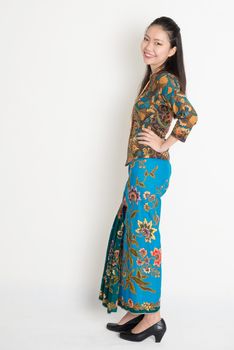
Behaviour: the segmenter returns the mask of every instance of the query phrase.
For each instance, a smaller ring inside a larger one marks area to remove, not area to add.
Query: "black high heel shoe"
[[[129,321],[121,325],[120,325],[116,323],[107,323],[106,328],[112,331],[114,331],[118,332],[131,330],[133,328],[143,319],[144,315],[145,314],[140,314],[140,315]]]
[[[161,318],[158,322],[141,332],[139,333],[132,333],[130,329],[130,331],[124,331],[119,334],[120,338],[127,340],[134,341],[141,341],[152,335],[156,336],[155,337],[155,342],[160,342],[163,336],[167,329],[166,324],[163,318]]]

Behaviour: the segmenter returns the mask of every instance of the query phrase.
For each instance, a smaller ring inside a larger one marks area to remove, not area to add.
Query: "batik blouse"
[[[140,144],[136,137],[138,132],[142,132],[142,127],[149,128],[157,135],[165,140],[165,137],[170,127],[173,118],[177,119],[177,120],[170,134],[182,142],[185,142],[192,128],[197,122],[198,117],[196,111],[189,101],[186,95],[180,91],[180,86],[178,78],[173,74],[167,71],[163,70],[151,74],[147,87],[143,92],[136,100],[132,109],[131,122],[131,128],[128,142],[127,157],[125,164],[126,167],[130,161],[137,158],[158,158],[170,160],[169,150],[162,152],[158,152],[154,150],[148,145]]]

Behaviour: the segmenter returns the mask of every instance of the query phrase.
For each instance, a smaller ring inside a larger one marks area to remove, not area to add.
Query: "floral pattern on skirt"
[[[133,313],[148,313],[157,312],[160,308],[162,269],[162,258],[160,232],[159,228],[161,209],[161,198],[168,188],[171,174],[171,164],[169,160],[154,158],[140,158],[131,161],[128,165],[128,177],[123,194],[122,201],[114,220],[111,230],[107,247],[104,267],[100,290],[99,291],[99,298],[107,309],[108,313],[117,311],[117,305]]]

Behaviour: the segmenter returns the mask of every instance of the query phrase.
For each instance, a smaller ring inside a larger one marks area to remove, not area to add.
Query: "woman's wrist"
[[[169,135],[169,137],[163,141],[160,147],[161,152],[165,152],[165,151],[169,150],[169,149],[172,145],[178,141],[178,139],[171,135]]]
[[[169,148],[167,145],[166,141],[165,141],[161,144],[160,148],[160,152],[164,152],[168,150]]]

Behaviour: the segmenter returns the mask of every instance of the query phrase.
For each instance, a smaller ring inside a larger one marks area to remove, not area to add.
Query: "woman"
[[[108,243],[105,263],[99,296],[108,313],[117,311],[117,305],[128,311],[118,323],[107,323],[107,329],[119,332],[122,339],[137,341],[141,341],[151,335],[155,335],[155,341],[160,342],[166,330],[166,324],[160,313],[161,280],[162,276],[161,262],[162,262],[159,224],[161,209],[161,198],[168,188],[171,174],[171,167],[169,149],[175,142],[180,141],[185,142],[192,128],[197,122],[197,113],[186,96],[186,80],[183,60],[182,41],[179,27],[170,17],[160,17],[155,20],[147,27],[141,46],[142,55],[147,67],[146,73],[132,111],[132,123],[128,145],[127,159],[125,164],[128,168],[128,179],[125,186],[121,204],[114,220]],[[173,118],[177,119],[169,137],[165,138]]]

